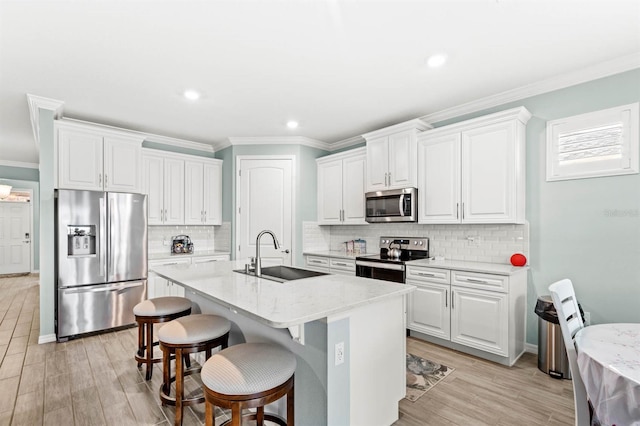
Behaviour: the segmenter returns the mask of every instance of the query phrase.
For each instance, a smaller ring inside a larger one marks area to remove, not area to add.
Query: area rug
[[[406,353],[406,399],[413,402],[419,398],[430,389],[451,373],[454,369],[434,362],[412,354]]]

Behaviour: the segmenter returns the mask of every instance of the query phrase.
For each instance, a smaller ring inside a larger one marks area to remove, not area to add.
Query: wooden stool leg
[[[163,353],[163,384],[162,388],[164,393],[168,395],[170,394],[170,390],[171,382],[170,380],[171,376],[171,368],[170,363],[171,351],[167,348],[161,346]]]
[[[234,426],[241,426],[242,420],[242,412],[239,404],[235,402],[232,406],[232,414],[231,425]]]
[[[176,402],[175,425],[177,426],[182,425],[183,403],[182,399],[183,397],[183,352],[181,348],[176,348],[175,359],[176,369]]]
[[[144,356],[144,323],[139,322],[138,325],[138,348],[137,355],[140,357]],[[139,362],[137,364],[140,368],[142,364],[143,363]]]
[[[294,419],[295,421],[294,412],[294,384],[292,384],[292,387],[287,394],[287,403],[286,401],[287,409],[287,426],[294,426]]]
[[[210,401],[205,401],[205,426],[214,426],[215,422],[215,408],[212,403],[208,402]]]
[[[264,426],[264,407],[262,406],[260,407],[258,407],[256,413],[256,426]]]
[[[147,381],[151,380],[152,376],[153,360],[152,362],[153,354],[153,323],[147,323],[146,338],[147,336],[146,355],[147,364],[146,367],[146,377],[145,377]]]
[[[185,354],[183,357],[185,365],[187,369],[192,367],[191,366],[190,358],[189,354]]]

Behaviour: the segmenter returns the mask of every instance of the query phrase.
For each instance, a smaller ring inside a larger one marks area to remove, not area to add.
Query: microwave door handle
[[[399,206],[400,216],[403,217],[405,216],[404,207],[404,202],[405,194],[401,194],[399,198]]]

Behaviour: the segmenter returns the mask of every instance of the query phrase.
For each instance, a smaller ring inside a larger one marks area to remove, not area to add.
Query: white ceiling
[[[64,101],[64,116],[215,145],[229,137],[300,136],[333,143],[383,127],[562,75],[640,53],[640,0],[572,1],[568,0],[368,1],[242,1],[70,1],[0,0],[0,161],[38,162],[38,153],[30,125],[26,93]],[[428,69],[424,64],[428,55],[444,51],[449,59],[444,68]],[[189,87],[204,93],[199,102],[186,101],[180,94]],[[292,118],[301,124],[295,131],[286,128],[285,123]]]

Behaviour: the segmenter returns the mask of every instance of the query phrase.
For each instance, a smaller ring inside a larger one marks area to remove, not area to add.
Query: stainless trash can
[[[571,379],[570,369],[565,346],[556,310],[550,295],[545,295],[538,298],[534,312],[538,315],[538,369],[554,378],[561,379]]]

